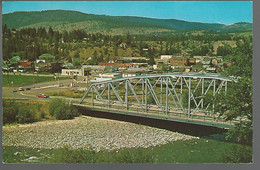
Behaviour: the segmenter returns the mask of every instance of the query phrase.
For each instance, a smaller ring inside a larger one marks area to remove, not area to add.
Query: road
[[[2,93],[2,98],[7,99],[20,99],[32,100],[30,99],[36,100],[34,99],[41,100],[50,100],[53,98],[59,98],[57,97],[51,96],[51,98],[49,99],[40,99],[36,97],[36,94],[50,92],[55,92],[73,89],[75,87],[71,87],[72,82],[76,83],[75,79],[74,82],[72,79],[68,79],[66,80],[46,82],[39,83],[31,85],[23,86],[24,89],[29,88],[31,88],[31,90],[27,91],[21,91],[13,92],[14,89],[18,89],[19,88],[9,87],[3,87],[2,89],[3,95]],[[86,89],[86,84],[77,84],[81,87],[85,87]],[[62,84],[64,85],[61,87],[58,86]],[[69,100],[71,99],[69,98],[68,98]]]

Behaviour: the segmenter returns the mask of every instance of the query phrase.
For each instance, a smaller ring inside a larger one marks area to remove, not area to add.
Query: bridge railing
[[[133,112],[141,114],[150,114],[152,115],[178,117],[184,119],[197,120],[201,121],[230,123],[230,124],[238,122],[241,120],[236,120],[228,122],[217,113],[214,112],[214,102],[212,99],[222,91],[226,92],[229,79],[218,75],[190,74],[164,74],[160,75],[149,75],[127,78],[123,78],[101,82],[93,83],[88,87],[79,103],[91,107],[114,110],[125,112]]]
[[[223,123],[233,125],[240,122],[240,120],[237,120],[227,121],[223,118],[219,117],[213,117],[209,115],[201,115],[191,114],[189,117],[185,114],[181,112],[171,112],[171,111],[166,115],[164,112],[156,110],[151,110],[151,109],[146,112],[139,108],[131,108],[130,106],[128,110],[121,106],[116,106],[114,105],[109,107],[102,104],[97,104],[97,103],[93,105],[91,102],[86,102],[81,106],[85,106],[93,108],[98,109],[105,112],[107,111],[111,111],[110,112],[114,110],[121,113],[122,114],[126,114],[130,112],[140,114],[161,116],[166,117],[173,118],[177,118],[191,120],[191,121],[194,120],[208,122],[212,122]],[[74,104],[78,104],[76,103],[74,102]]]

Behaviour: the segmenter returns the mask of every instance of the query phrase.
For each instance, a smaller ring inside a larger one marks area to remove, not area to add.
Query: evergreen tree
[[[126,44],[129,46],[131,46],[132,39],[130,33],[128,32],[126,39]]]
[[[118,56],[118,51],[117,47],[114,47],[114,56]]]
[[[63,31],[62,38],[63,36],[63,40],[65,43],[69,42],[69,35],[67,31],[65,31],[64,33]]]

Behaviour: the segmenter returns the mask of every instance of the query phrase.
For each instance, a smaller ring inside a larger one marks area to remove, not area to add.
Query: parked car
[[[49,98],[49,95],[42,94],[38,94],[37,96],[36,94],[36,97],[41,98]]]
[[[24,88],[23,87],[19,87],[18,91],[19,90],[20,91],[24,91]]]
[[[13,92],[17,92],[17,89],[13,89]]]
[[[32,89],[28,87],[29,88],[26,88],[27,91]]]

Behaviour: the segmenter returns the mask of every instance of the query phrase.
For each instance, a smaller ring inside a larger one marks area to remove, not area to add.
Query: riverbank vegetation
[[[3,99],[3,124],[24,123],[30,123],[44,120],[53,119],[62,120],[67,119],[71,119],[75,117],[80,115],[76,108],[71,105],[66,101],[61,99],[56,99],[52,101],[17,101],[13,100]]]
[[[34,149],[22,147],[11,147],[3,146],[3,158],[5,163],[29,163],[27,162],[42,163],[248,163],[252,162],[252,147],[250,146],[226,142],[200,138],[202,139],[197,139],[185,141],[177,141],[164,145],[146,148],[127,148],[118,150],[94,152],[93,150],[72,149],[68,146],[60,149],[47,150],[49,149]]]

